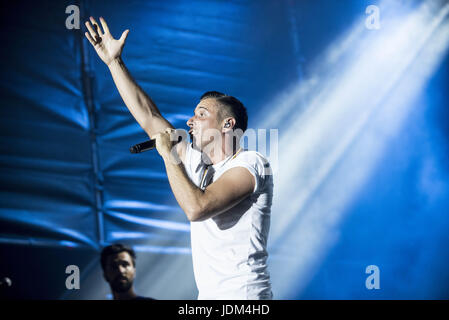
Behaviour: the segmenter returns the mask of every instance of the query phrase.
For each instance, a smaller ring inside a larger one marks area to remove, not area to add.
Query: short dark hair
[[[133,249],[122,244],[116,243],[118,244],[114,244],[107,246],[102,250],[101,255],[101,264],[103,271],[105,271],[108,257],[114,255],[118,254],[122,252],[127,252],[131,257],[133,264],[134,268],[135,267],[135,263],[136,257],[135,253]]]
[[[224,107],[219,110],[219,117],[222,119],[228,116],[235,118],[236,122],[234,129],[240,129],[244,132],[247,128],[248,118],[247,111],[243,103],[236,98],[217,91],[208,91],[201,96],[200,101],[207,98],[214,98]]]

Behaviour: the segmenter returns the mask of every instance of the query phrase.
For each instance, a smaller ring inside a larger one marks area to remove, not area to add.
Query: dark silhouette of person
[[[134,250],[121,244],[113,244],[104,248],[101,253],[101,267],[102,265],[104,279],[109,283],[113,296],[114,300],[156,300],[153,298],[140,296],[135,293],[133,284],[136,273],[136,267],[135,263],[136,257]]]

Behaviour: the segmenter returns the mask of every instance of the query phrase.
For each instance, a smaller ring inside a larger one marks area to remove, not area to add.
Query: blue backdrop
[[[281,161],[292,149],[301,150],[305,138],[329,127],[312,114],[315,105],[331,115],[331,101],[337,102],[330,79],[343,82],[350,59],[331,46],[347,44],[345,55],[354,52],[356,45],[348,33],[359,25],[358,37],[372,36],[374,31],[365,27],[367,5],[377,5],[389,15],[418,12],[425,1],[397,2],[398,7],[387,9],[380,1],[332,0],[306,1],[136,1],[17,1],[1,7],[0,152],[0,276],[12,278],[13,286],[2,293],[9,297],[44,299],[106,299],[110,290],[102,278],[98,254],[102,247],[115,241],[133,246],[138,253],[136,292],[162,299],[195,299],[197,295],[191,263],[189,223],[172,195],[161,159],[155,151],[134,155],[128,151],[130,146],[148,138],[124,106],[107,69],[84,38],[84,22],[89,15],[105,18],[113,35],[118,38],[125,29],[131,29],[122,57],[140,86],[150,95],[164,115],[176,127],[185,129],[202,92],[216,90],[238,97],[249,110],[249,128],[277,129],[279,134],[279,177],[284,172],[295,180],[277,180],[272,218],[269,258],[275,299],[449,299],[449,277],[446,266],[449,261],[449,174],[448,52],[448,17],[444,1],[438,1],[430,16],[442,15],[429,38],[416,50],[417,57],[406,66],[385,99],[397,92],[411,97],[401,115],[381,114],[387,119],[401,117],[401,123],[391,130],[365,125],[382,138],[382,149],[361,182],[347,187],[344,179],[331,178],[338,173],[349,178],[356,173],[341,166],[346,160],[341,154],[321,180],[312,186],[302,182],[321,173],[320,159],[330,159],[327,143],[342,136],[326,131],[321,144],[313,143],[314,153],[286,164]],[[81,273],[81,290],[67,290],[65,267],[73,264],[79,266]],[[81,29],[66,29],[66,7],[77,4],[81,11]],[[380,289],[368,290],[365,285],[369,264],[380,268]],[[419,84],[400,81],[409,70],[424,62],[426,73],[413,73]],[[363,135],[360,130],[345,147],[344,152],[360,155],[357,144]],[[301,189],[312,190],[296,210],[284,205],[287,193],[292,203],[299,201]],[[342,193],[350,197],[337,209],[325,206]],[[337,118],[345,132],[350,130],[356,121]],[[392,57],[402,44],[395,42],[384,47]],[[316,211],[321,206],[319,222],[307,222],[307,217]],[[413,39],[421,31],[409,28],[406,39]],[[432,43],[442,43],[428,55],[425,49]],[[387,82],[374,72],[363,76]],[[327,94],[319,101],[312,101],[318,91]],[[377,92],[363,95],[367,101],[376,98]],[[340,114],[356,114],[341,105]],[[363,147],[377,147],[376,137]],[[338,221],[329,229],[327,223],[338,215]],[[355,94],[362,89],[352,86],[346,90]],[[286,133],[288,128],[303,130],[294,134]],[[324,64],[328,53],[335,59]],[[302,254],[309,243],[310,254]],[[323,233],[314,233],[318,224]],[[375,105],[388,105],[384,100]],[[290,149],[284,147],[287,138]]]

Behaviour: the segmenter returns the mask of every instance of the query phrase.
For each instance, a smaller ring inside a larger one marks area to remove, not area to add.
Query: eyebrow
[[[129,263],[129,261],[124,259],[115,259],[117,260],[112,260],[111,263],[120,263],[124,262]]]
[[[197,108],[198,109],[194,111],[196,111],[199,109],[203,108],[204,109],[209,112],[209,111],[206,107],[200,106]]]

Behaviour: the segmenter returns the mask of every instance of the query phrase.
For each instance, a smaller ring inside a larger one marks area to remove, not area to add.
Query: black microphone
[[[141,143],[139,143],[131,147],[130,148],[130,152],[136,154],[134,153],[139,153],[153,149],[156,147],[156,140],[154,139],[152,139]],[[182,136],[179,136],[178,139],[178,143],[182,141]]]
[[[3,287],[10,287],[12,286],[12,282],[10,278],[6,277],[2,277],[4,278],[0,279],[0,288]]]
[[[133,153],[140,153],[155,148],[156,144],[156,140],[154,139],[152,139],[141,143],[139,143],[131,147],[130,148],[130,152]]]

